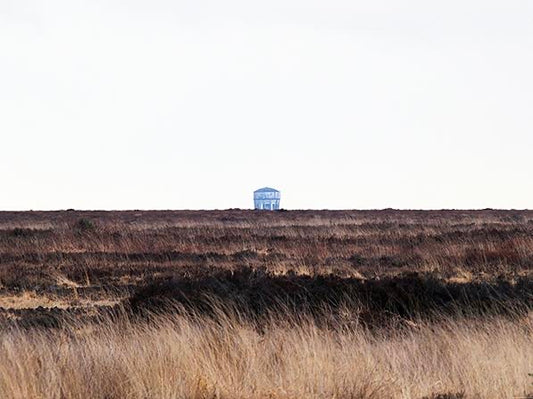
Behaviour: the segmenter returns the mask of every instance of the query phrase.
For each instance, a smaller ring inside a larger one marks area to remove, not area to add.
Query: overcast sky
[[[281,190],[283,208],[533,208],[533,2],[529,0],[405,0],[272,0],[266,1],[86,0],[44,1],[0,0],[0,209],[172,209],[251,208],[253,190],[267,185]]]

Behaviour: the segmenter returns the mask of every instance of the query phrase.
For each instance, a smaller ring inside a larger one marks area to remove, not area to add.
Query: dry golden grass
[[[532,393],[532,380],[527,374],[533,370],[533,320],[528,318],[517,321],[495,318],[488,320],[449,320],[441,324],[411,324],[400,330],[373,333],[358,327],[347,329],[322,329],[308,319],[275,320],[259,332],[256,327],[235,317],[220,317],[215,320],[199,317],[172,316],[165,318],[159,317],[148,323],[108,322],[97,325],[74,325],[62,330],[4,331],[0,337],[0,397],[8,399],[49,398],[139,399],[161,398],[421,398],[439,393],[455,394],[469,398],[519,398]]]

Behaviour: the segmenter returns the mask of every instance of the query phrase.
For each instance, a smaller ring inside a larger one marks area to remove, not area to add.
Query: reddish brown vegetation
[[[435,291],[459,292],[457,285],[468,283],[476,296],[491,289],[479,283],[491,283],[507,296],[519,295],[510,287],[520,280],[521,292],[528,287],[533,267],[533,211],[301,211],[267,212],[230,210],[226,211],[30,212],[0,212],[0,297],[17,296],[29,291],[35,296],[64,302],[62,308],[88,308],[84,305],[99,301],[113,302],[127,297],[144,285],[162,280],[187,278],[202,281],[221,271],[247,268],[263,271],[263,275],[306,275],[313,276],[334,274],[336,279],[352,278],[339,283],[344,287],[352,280],[351,291],[364,280],[390,291],[396,277],[400,278],[402,290],[410,279],[414,285],[421,284]],[[16,319],[31,311],[4,309],[3,314]],[[271,276],[263,282],[267,284],[275,277]],[[386,278],[382,283],[374,282]]]

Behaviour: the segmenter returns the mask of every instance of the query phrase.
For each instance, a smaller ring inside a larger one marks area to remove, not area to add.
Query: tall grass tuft
[[[123,318],[104,320],[99,323],[71,324],[61,329],[12,329],[2,332],[0,338],[0,397],[8,399],[49,398],[65,399],[76,398],[112,399],[181,398],[193,399],[208,398],[484,398],[526,397],[531,393],[531,378],[527,375],[533,368],[533,318],[514,319],[494,317],[480,319],[446,319],[439,323],[411,322],[404,327],[386,331],[369,330],[360,326],[329,328],[318,326],[313,319],[293,314],[273,316],[268,323],[260,328],[253,322],[221,307],[218,317],[208,317],[198,314],[157,316],[141,322]]]

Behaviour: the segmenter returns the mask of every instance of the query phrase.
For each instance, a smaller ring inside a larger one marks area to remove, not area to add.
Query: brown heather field
[[[135,398],[390,398],[443,399],[474,398],[533,398],[533,211],[297,211],[263,212],[230,210],[222,211],[30,212],[0,212],[0,398]]]

